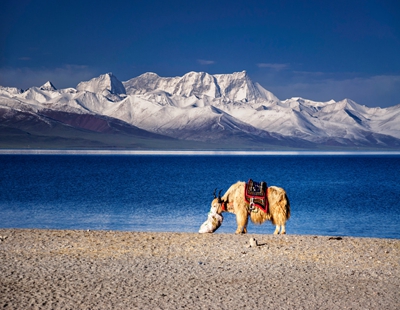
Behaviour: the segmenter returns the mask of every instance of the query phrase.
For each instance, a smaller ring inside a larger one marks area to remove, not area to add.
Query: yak
[[[251,208],[249,203],[245,199],[245,189],[246,183],[239,181],[231,186],[221,198],[221,190],[217,198],[214,190],[214,198],[210,206],[217,209],[217,213],[228,212],[236,215],[237,227],[236,234],[243,234],[247,233],[248,218],[250,217],[251,221],[256,224],[261,224],[268,220],[270,220],[276,227],[274,234],[285,234],[286,230],[285,226],[286,222],[290,217],[290,205],[289,200],[284,189],[274,186],[267,187],[267,197],[269,205],[267,213],[255,208]]]

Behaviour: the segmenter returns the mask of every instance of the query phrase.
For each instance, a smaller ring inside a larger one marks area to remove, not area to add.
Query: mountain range
[[[349,99],[338,101],[317,102],[299,97],[281,100],[257,83],[253,82],[245,71],[228,74],[211,75],[204,72],[190,72],[181,77],[161,77],[154,73],[147,73],[123,82],[110,72],[90,80],[81,82],[75,88],[57,89],[50,81],[39,87],[32,87],[26,90],[10,87],[0,87],[0,148],[30,148],[145,149],[228,149],[233,150],[338,149],[342,150],[373,149],[400,149],[400,105],[384,108],[363,106]]]

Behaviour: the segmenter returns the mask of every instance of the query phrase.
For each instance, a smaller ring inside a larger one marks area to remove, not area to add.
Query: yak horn
[[[217,198],[216,193],[217,189],[216,187],[213,193],[214,199]]]
[[[222,201],[221,198],[221,194],[222,190],[220,190],[218,196],[218,201],[221,202]]]

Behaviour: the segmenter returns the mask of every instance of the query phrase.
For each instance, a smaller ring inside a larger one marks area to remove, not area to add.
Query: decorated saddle
[[[268,200],[267,196],[268,192],[267,183],[262,181],[260,182],[253,181],[252,179],[249,179],[245,186],[245,199],[249,204],[250,210],[253,212],[257,212],[257,208],[265,213],[269,212],[268,211]]]

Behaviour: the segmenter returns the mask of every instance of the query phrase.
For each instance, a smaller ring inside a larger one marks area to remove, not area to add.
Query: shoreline
[[[282,151],[259,151],[219,150],[90,150],[92,149],[82,150],[42,149],[0,149],[0,155],[160,155],[201,156],[224,156],[228,155],[237,156],[306,156],[369,156],[373,155],[377,156],[400,155],[400,150],[386,151],[337,151],[327,151],[300,150]]]
[[[174,309],[182,307],[198,309],[223,309],[246,308],[263,309],[275,307],[281,309],[370,309],[374,308],[397,309],[400,304],[398,289],[400,285],[400,239],[314,236],[310,235],[264,235],[204,234],[192,233],[64,230],[28,229],[0,229],[0,307],[7,309],[62,309],[66,308],[93,309],[145,309]],[[256,238],[258,245],[249,248],[250,238]]]

